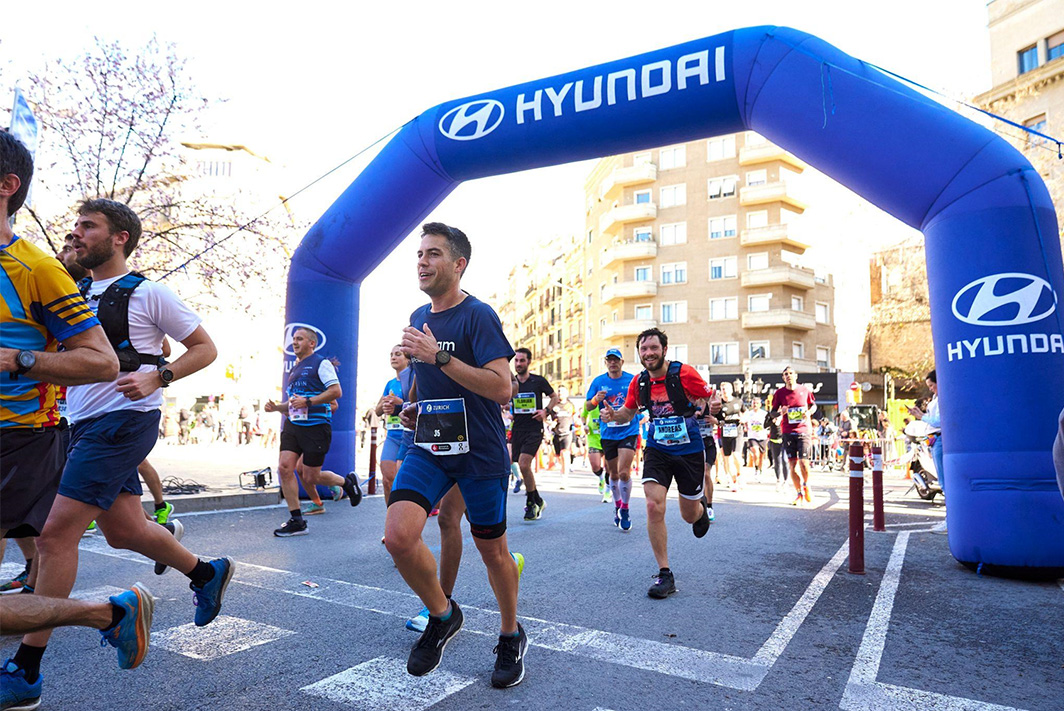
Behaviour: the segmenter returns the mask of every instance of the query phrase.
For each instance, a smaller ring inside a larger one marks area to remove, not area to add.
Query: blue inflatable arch
[[[323,353],[340,357],[343,391],[327,467],[340,471],[353,470],[359,287],[364,278],[462,181],[753,129],[924,234],[949,483],[949,541],[952,554],[963,563],[1007,573],[1049,576],[1064,574],[1064,503],[1056,487],[1051,454],[1057,414],[1064,405],[1064,332],[1058,295],[1064,293],[1064,278],[1054,209],[1044,184],[1026,159],[1000,137],[811,35],[778,26],[740,29],[666,49],[438,105],[407,124],[307,233],[293,257],[288,282],[287,323],[309,324],[325,335]],[[1004,406],[1017,415],[1013,426],[999,417]]]

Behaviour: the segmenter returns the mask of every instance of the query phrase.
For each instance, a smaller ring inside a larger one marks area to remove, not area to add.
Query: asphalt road
[[[813,506],[795,509],[768,482],[717,495],[717,521],[705,539],[696,540],[670,501],[670,554],[679,592],[662,602],[645,596],[656,568],[646,537],[642,499],[633,500],[633,530],[626,535],[612,526],[612,506],[600,504],[590,477],[575,475],[567,491],[557,492],[557,475],[545,475],[547,508],[540,522],[522,522],[523,495],[509,498],[509,546],[527,557],[518,610],[530,639],[525,682],[512,690],[489,687],[498,621],[482,564],[469,537],[455,596],[466,612],[466,626],[450,645],[440,669],[419,680],[405,674],[405,660],[415,637],[402,622],[420,608],[380,543],[384,513],[382,498],[369,498],[358,508],[328,503],[327,515],[309,518],[310,536],[277,540],[270,533],[287,516],[281,507],[186,516],[186,545],[203,556],[230,555],[239,563],[220,618],[202,630],[191,625],[193,609],[186,578],[174,572],[156,578],[147,560],[108,548],[100,536],[84,538],[76,593],[100,599],[140,579],[158,596],[151,651],[138,670],[119,671],[112,648],[100,648],[95,630],[57,630],[44,661],[44,709],[242,710],[469,709],[575,710],[847,708],[851,709],[1064,709],[1064,645],[1061,641],[1064,587],[976,576],[950,558],[945,537],[925,531],[942,517],[942,509],[903,495],[904,486],[888,487],[888,533],[866,532],[866,575],[847,574],[846,478],[824,476]],[[2,572],[17,571],[18,551],[11,545]],[[0,637],[0,655],[13,655],[18,640]],[[425,540],[438,551],[438,528],[430,519]]]

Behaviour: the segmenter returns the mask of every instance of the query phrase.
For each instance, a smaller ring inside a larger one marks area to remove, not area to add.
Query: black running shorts
[[[325,423],[314,425],[296,425],[286,420],[283,426],[280,438],[280,451],[290,451],[303,455],[303,465],[307,467],[320,467],[324,464],[325,458],[331,444],[331,424]]]
[[[542,429],[528,430],[523,430],[513,429],[511,435],[511,456],[512,462],[518,462],[521,455],[523,454],[535,457],[543,441],[543,434]]]
[[[644,451],[644,461],[642,483],[655,482],[668,489],[675,478],[680,497],[691,500],[699,500],[703,497],[704,479],[704,452],[676,455],[665,453],[655,447],[648,447]]]
[[[796,460],[807,460],[811,459],[811,435],[804,433],[783,433],[783,447],[789,459]]]
[[[638,435],[632,435],[623,439],[615,440],[607,439],[603,437],[601,440],[602,450],[606,460],[611,461],[617,458],[619,449],[629,449],[635,451],[638,446]]]

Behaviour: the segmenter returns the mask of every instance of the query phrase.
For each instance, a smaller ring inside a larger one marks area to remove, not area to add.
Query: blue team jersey
[[[413,360],[412,365],[417,384],[417,397],[423,408],[427,401],[463,399],[468,439],[468,453],[433,457],[447,473],[456,478],[487,479],[509,477],[510,463],[500,405],[489,398],[476,394],[460,385],[434,364]],[[467,365],[479,368],[499,358],[512,359],[514,352],[504,333],[498,316],[490,306],[467,294],[461,304],[434,314],[429,303],[411,314],[410,325],[420,330],[427,324],[437,339],[439,348]]]
[[[395,410],[391,416],[385,415],[386,438],[390,440],[401,441],[403,434],[403,430],[401,427],[395,428],[396,421],[391,419],[399,416],[399,411]],[[404,400],[402,384],[399,378],[393,378],[385,386],[382,396],[394,395]]]
[[[631,383],[634,377],[631,373],[623,371],[619,377],[613,380],[607,372],[599,375],[592,381],[586,396],[586,400],[590,400],[599,392],[604,390],[606,394],[606,400],[613,408],[618,409],[623,407]],[[639,434],[639,427],[638,416],[627,424],[618,426],[613,423],[606,423],[599,420],[601,440],[619,440]]]

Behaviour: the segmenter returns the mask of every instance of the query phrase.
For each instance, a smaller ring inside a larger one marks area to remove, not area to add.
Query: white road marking
[[[532,645],[601,661],[741,690],[755,690],[781,655],[848,554],[848,544],[844,544],[818,573],[802,596],[754,656],[750,659],[535,618],[521,617]],[[422,605],[413,593],[396,591],[240,562],[232,582],[270,591],[328,602],[366,611],[407,619]],[[462,605],[465,616],[464,631],[496,638],[499,629],[498,612]],[[84,538],[81,549],[143,563],[151,562],[137,554],[111,549],[104,541],[90,542]],[[309,578],[320,586],[312,589],[301,584]]]
[[[77,599],[98,602],[106,601],[109,597],[123,593],[125,589],[114,586],[105,585],[92,588],[73,591],[69,597],[72,599]]]
[[[254,647],[269,643],[297,633],[266,624],[234,617],[220,615],[206,627],[197,627],[192,623],[152,633],[152,646],[192,658],[209,661],[241,652]]]
[[[885,572],[840,705],[846,711],[925,711],[930,708],[939,711],[1019,711],[1012,707],[997,705],[964,698],[876,682],[883,653],[888,628],[910,532],[899,532]]]
[[[441,669],[423,677],[413,677],[406,671],[406,660],[379,657],[360,664],[337,674],[302,688],[303,692],[363,711],[379,711],[384,708],[393,711],[423,711],[472,684],[476,679],[456,675]]]
[[[21,573],[26,568],[24,563],[9,562],[11,563],[6,563],[0,564],[0,579],[4,582],[9,581]]]

